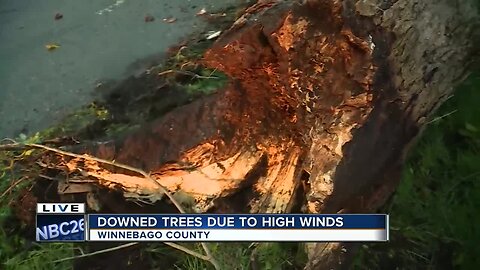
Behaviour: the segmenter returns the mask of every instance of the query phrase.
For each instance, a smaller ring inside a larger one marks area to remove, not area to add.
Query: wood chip
[[[218,31],[214,32],[215,31],[210,31],[207,36],[206,39],[209,40],[214,39],[220,36],[220,35],[222,31]]]
[[[169,23],[174,23],[177,19],[172,17],[170,18],[164,18],[163,21]]]
[[[45,48],[49,51],[51,51],[55,50],[60,47],[59,45],[55,44],[47,44],[46,46],[45,44]]]
[[[201,16],[206,14],[206,10],[207,9],[203,8],[198,12],[196,14],[197,16]]]

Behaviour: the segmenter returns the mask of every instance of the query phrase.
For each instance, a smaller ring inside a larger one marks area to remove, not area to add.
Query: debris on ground
[[[220,36],[220,35],[222,31],[209,31],[206,36],[206,39],[209,40],[214,39]]]
[[[198,12],[196,14],[197,16],[201,16],[206,14],[206,10],[207,9],[203,8]]]
[[[197,15],[195,16],[204,16],[210,19],[210,18],[225,17],[228,15],[225,13],[207,13],[206,9],[204,8],[203,8],[195,14]]]
[[[164,18],[163,21],[169,23],[174,23],[177,19],[173,17],[169,17],[171,18]]]
[[[45,44],[45,47],[48,51],[52,51],[57,49],[61,46],[57,44],[47,44],[46,46]]]
[[[214,13],[207,15],[211,18],[224,17],[225,17],[228,15],[225,13]]]
[[[144,17],[144,21],[147,22],[153,22],[155,19],[152,15],[148,14]]]

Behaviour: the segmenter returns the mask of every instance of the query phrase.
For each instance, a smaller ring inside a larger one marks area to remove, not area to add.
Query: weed
[[[186,90],[189,95],[207,95],[211,94],[225,86],[228,79],[226,75],[216,70],[202,69],[198,75],[202,77],[193,80],[186,85]]]
[[[27,270],[34,269],[66,269],[71,268],[71,262],[54,263],[55,260],[73,255],[73,245],[60,243],[42,244],[37,244],[26,238],[23,235],[27,228],[17,220],[12,212],[12,202],[16,200],[22,190],[26,190],[33,184],[31,180],[15,167],[15,163],[26,159],[33,154],[33,150],[27,150],[19,153],[9,152],[0,152],[0,259],[0,269],[23,269]],[[37,133],[31,137],[21,134],[15,141],[25,143],[39,143],[43,138],[41,133]]]

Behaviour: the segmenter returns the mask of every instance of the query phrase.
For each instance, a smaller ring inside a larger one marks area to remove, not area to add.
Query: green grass
[[[208,245],[211,250],[213,256],[217,261],[221,269],[238,270],[254,269],[269,270],[296,269],[302,269],[306,261],[306,255],[297,243],[260,243],[255,245],[248,243],[212,243]],[[209,269],[214,269],[210,263],[195,257],[180,253],[172,254],[171,251],[160,248],[161,249],[149,249],[150,254],[158,254],[160,257],[151,256],[153,261],[161,261],[162,256],[175,256],[179,259],[174,263],[174,269],[202,270]],[[196,251],[203,254],[203,250],[197,245]]]
[[[56,263],[53,261],[74,255],[73,254],[73,244],[54,243],[48,244],[39,244],[25,238],[21,233],[29,229],[19,226],[15,220],[11,202],[17,198],[20,191],[32,185],[31,180],[26,179],[18,184],[13,185],[21,177],[22,173],[13,167],[14,163],[29,157],[33,150],[28,150],[20,153],[6,152],[0,152],[0,193],[2,196],[0,198],[0,269],[24,270],[63,269],[67,269],[71,268],[71,261]],[[22,134],[14,140],[23,143],[38,143],[42,138],[42,134],[38,133],[33,136],[27,137]],[[10,188],[10,192],[3,192]]]
[[[195,95],[199,94],[203,95],[207,95],[211,94],[224,87],[228,81],[228,77],[224,74],[216,70],[202,69],[199,75],[203,77],[203,78],[195,80],[185,85],[187,92],[191,95]]]
[[[34,270],[53,269],[70,269],[72,262],[70,261],[54,263],[54,261],[73,255],[73,245],[61,243],[41,244],[34,243],[18,234],[20,231],[26,229],[17,227],[13,228],[11,223],[13,214],[10,207],[2,200],[0,211],[0,269],[24,270],[36,269]],[[6,182],[4,178],[1,178],[2,183]]]
[[[480,231],[478,227],[480,221],[480,77],[472,76],[455,93],[454,97],[447,101],[439,110],[436,118],[428,126],[425,132],[411,153],[404,171],[402,181],[391,203],[385,210],[390,216],[392,241],[387,244],[364,245],[354,264],[354,269],[475,269],[480,267]]]
[[[27,250],[23,249],[10,254],[6,253],[1,255],[7,255],[2,257],[6,257],[3,263],[3,269],[22,270],[64,269],[72,269],[72,261],[66,261],[55,263],[54,261],[73,256],[73,244],[58,243],[40,244],[33,243],[35,244]],[[16,245],[21,246],[25,244],[23,239],[18,239]],[[14,252],[12,249],[10,252]]]

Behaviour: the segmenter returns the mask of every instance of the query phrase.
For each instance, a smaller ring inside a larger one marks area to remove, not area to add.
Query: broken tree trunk
[[[438,106],[451,95],[453,86],[465,77],[469,63],[475,59],[474,38],[478,38],[478,12],[473,1],[455,0],[392,1],[384,0],[313,0],[302,2],[293,1],[259,2],[250,8],[204,55],[204,64],[224,72],[232,78],[229,87],[213,95],[176,109],[146,127],[122,140],[85,147],[79,151],[144,169],[170,190],[186,192],[196,199],[197,212],[289,212],[302,206],[304,211],[311,213],[372,212],[382,205],[395,189],[404,157],[409,146]],[[96,176],[102,184],[156,200],[161,198],[156,187],[133,175],[118,171],[108,177],[97,171]],[[312,244],[309,250],[309,269],[337,267],[345,255],[341,244]]]

